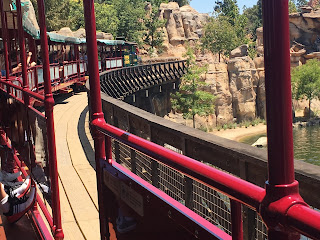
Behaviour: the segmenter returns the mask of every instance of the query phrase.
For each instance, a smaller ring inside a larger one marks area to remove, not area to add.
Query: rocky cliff
[[[160,4],[159,13],[159,17],[166,20],[166,24],[163,29],[164,35],[164,48],[168,55],[181,57],[185,51],[184,43],[187,42],[198,41],[202,34],[202,29],[204,25],[208,20],[209,17],[208,14],[201,14],[188,5],[181,7],[175,2],[170,2],[166,4],[164,3]]]

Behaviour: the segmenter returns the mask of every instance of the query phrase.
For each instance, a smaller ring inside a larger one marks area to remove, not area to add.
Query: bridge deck
[[[92,141],[86,120],[87,110],[87,100],[86,93],[77,93],[71,97],[58,99],[54,109],[57,154],[60,186],[60,190],[63,228],[65,235],[65,239],[99,239],[99,223],[97,197],[95,172],[94,155],[90,141]],[[86,152],[82,149],[87,149]]]

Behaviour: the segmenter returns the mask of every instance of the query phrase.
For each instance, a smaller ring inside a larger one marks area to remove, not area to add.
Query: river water
[[[295,128],[293,129],[294,151],[294,155],[295,159],[303,160],[312,164],[320,165],[320,126],[309,126],[311,127]],[[242,139],[241,142],[246,143],[251,145],[258,139],[261,137],[266,136],[266,134],[258,135]]]

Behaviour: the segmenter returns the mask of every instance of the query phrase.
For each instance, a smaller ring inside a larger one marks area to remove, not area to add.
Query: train
[[[66,36],[53,32],[47,32],[50,67],[50,77],[52,84],[52,91],[56,94],[68,93],[72,91],[71,86],[83,86],[88,78],[87,75],[87,58],[86,39]],[[18,21],[16,11],[16,6],[8,1],[4,1],[4,17],[7,29],[1,33],[2,58],[0,59],[2,75],[4,76],[7,70],[10,77],[15,77],[15,82],[21,82],[22,76],[20,49],[17,39],[18,33],[17,29]],[[114,40],[97,39],[99,59],[99,71],[101,72],[119,68],[134,66],[138,64],[138,48],[136,43],[125,41],[122,37]],[[43,84],[44,80],[43,75],[40,41],[40,35],[39,31],[29,19],[28,17],[23,16],[22,26],[24,31],[25,39],[25,51],[27,55],[27,69],[29,88],[33,91],[42,93],[44,88]],[[7,51],[3,50],[4,46],[4,41],[6,41]],[[8,69],[6,69],[5,62],[6,57],[8,61]],[[7,56],[2,55],[7,52]]]

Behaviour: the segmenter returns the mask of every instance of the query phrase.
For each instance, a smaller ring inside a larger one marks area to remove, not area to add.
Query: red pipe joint
[[[91,123],[90,125],[93,139],[98,138],[104,137],[104,134],[99,131],[98,130],[96,127],[97,126],[105,125],[106,123],[105,121],[103,112],[98,112],[100,113],[93,113],[92,116]]]
[[[52,92],[51,94],[46,94],[45,97],[45,105],[51,109],[53,109],[55,103],[54,100]]]
[[[300,234],[288,227],[287,220],[287,214],[290,208],[295,205],[300,204],[298,205],[308,206],[301,197],[299,193],[299,185],[298,181],[294,181],[293,183],[284,185],[272,185],[267,182],[266,185],[266,193],[265,197],[262,202],[260,208],[260,214],[263,220],[266,224],[268,228],[268,235],[269,239],[300,239]]]

